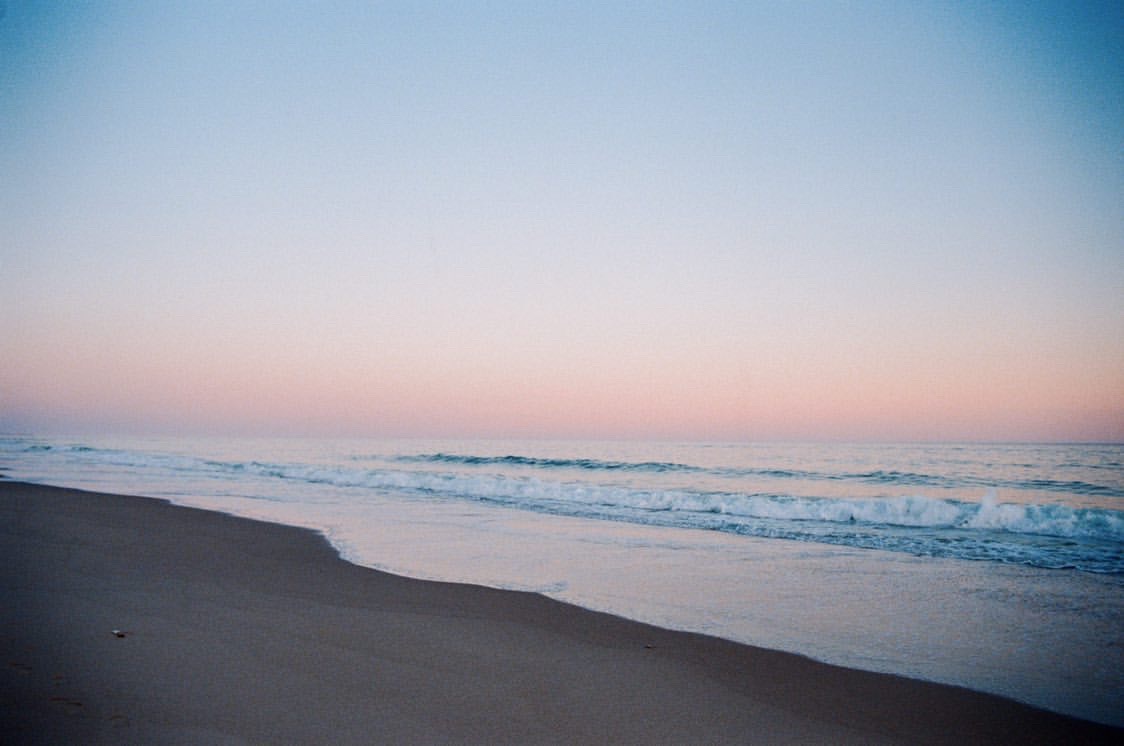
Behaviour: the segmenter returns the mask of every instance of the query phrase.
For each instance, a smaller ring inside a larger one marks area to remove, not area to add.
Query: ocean
[[[0,436],[0,472],[11,479],[170,499],[177,503],[319,530],[351,562],[410,576],[532,591],[625,617],[802,654],[831,663],[962,685],[1107,723],[1124,726],[1124,444],[931,444],[701,443],[550,441],[156,438]]]

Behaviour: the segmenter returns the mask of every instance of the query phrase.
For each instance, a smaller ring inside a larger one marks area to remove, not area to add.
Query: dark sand
[[[669,631],[558,603],[538,595],[402,578],[347,564],[314,532],[169,505],[161,501],[0,481],[0,581],[2,588],[0,647],[0,743],[200,743],[687,743],[1119,743],[1123,733],[966,690],[820,664],[804,658],[697,635]]]

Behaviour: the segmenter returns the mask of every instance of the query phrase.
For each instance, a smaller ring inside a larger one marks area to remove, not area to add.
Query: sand
[[[0,743],[169,744],[526,743],[1122,743],[1124,733],[969,690],[825,665],[799,656],[658,628],[574,607],[533,594],[402,578],[348,564],[315,532],[170,505],[160,500],[93,493],[4,481],[0,483]]]

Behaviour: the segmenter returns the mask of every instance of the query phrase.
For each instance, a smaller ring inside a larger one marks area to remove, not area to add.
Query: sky
[[[1124,440],[1124,7],[1117,3],[1003,2],[134,2],[0,2],[0,432],[846,440]]]

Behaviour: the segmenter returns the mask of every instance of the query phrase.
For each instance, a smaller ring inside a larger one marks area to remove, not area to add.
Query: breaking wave
[[[989,481],[975,475],[954,476],[895,470],[829,472],[783,468],[709,467],[669,461],[626,461],[437,453],[357,457],[325,464],[230,461],[162,453],[25,443],[22,450],[39,458],[52,454],[93,466],[124,468],[134,472],[190,475],[193,479],[236,484],[241,494],[264,500],[309,500],[321,488],[348,491],[355,500],[359,490],[410,495],[423,499],[472,501],[523,510],[587,518],[723,531],[740,535],[779,538],[906,552],[916,555],[1000,561],[1102,573],[1124,573],[1124,511],[1100,507],[1078,507],[1060,502],[1038,503],[1000,502],[996,490],[1016,483],[1020,489],[1115,496],[1120,491],[1113,486],[1079,481],[1042,479]],[[806,493],[810,485],[831,480],[886,485],[897,494],[887,497],[832,497]],[[738,489],[664,489],[659,475],[673,473],[737,479]],[[934,487],[961,492],[963,500],[916,494],[917,488]],[[619,485],[598,475],[634,473],[638,478]],[[760,491],[743,489],[756,478],[769,487]]]

